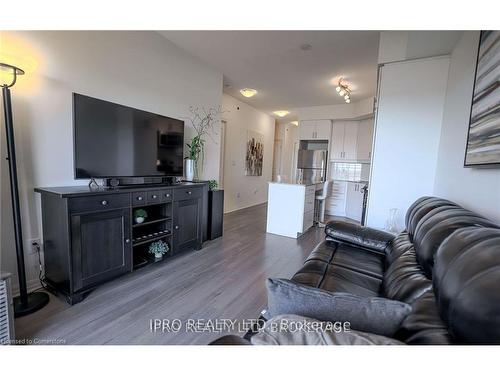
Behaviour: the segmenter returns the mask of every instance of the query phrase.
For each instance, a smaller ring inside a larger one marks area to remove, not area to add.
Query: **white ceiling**
[[[343,99],[335,93],[335,86],[340,75],[353,85],[352,101],[355,102],[375,95],[376,85],[379,32],[375,31],[159,31],[159,33],[185,50],[214,67],[224,75],[224,92],[256,108],[269,113],[275,110],[290,109],[298,107],[337,104],[344,103]],[[259,93],[251,98],[245,98],[238,91],[246,87],[257,89]],[[310,45],[310,49],[304,50],[300,47],[306,44]]]

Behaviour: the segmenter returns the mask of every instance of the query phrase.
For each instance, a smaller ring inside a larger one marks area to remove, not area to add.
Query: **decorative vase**
[[[185,177],[187,181],[193,181],[194,179],[196,165],[195,160],[191,159],[186,159],[185,162]]]
[[[163,256],[163,254],[159,253],[155,253],[155,259],[161,259]]]
[[[138,224],[143,223],[145,220],[145,218],[143,217],[135,217],[135,222]]]
[[[386,230],[394,234],[398,234],[399,233],[398,218],[398,214],[399,210],[397,208],[393,208],[389,210],[389,216],[386,223]]]

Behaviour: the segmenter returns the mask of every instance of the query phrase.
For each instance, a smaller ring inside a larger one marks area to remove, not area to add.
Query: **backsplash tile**
[[[351,163],[333,162],[330,166],[330,177],[334,180],[348,180],[353,181],[368,180],[370,167],[370,164],[360,163]]]

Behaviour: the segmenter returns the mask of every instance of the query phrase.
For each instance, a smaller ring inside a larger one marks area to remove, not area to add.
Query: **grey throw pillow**
[[[306,329],[314,326],[315,322],[318,327],[321,322],[307,317],[292,315],[279,315],[267,321],[262,329],[256,334],[252,336],[251,343],[255,345],[404,345],[404,343],[394,339],[374,334],[352,330],[348,331],[336,331],[325,329]]]
[[[340,322],[349,322],[351,329],[392,337],[395,333],[403,320],[411,311],[411,306],[402,302],[376,297],[362,297],[347,293],[331,292],[303,285],[285,279],[268,279],[266,283],[268,295],[268,313],[270,317],[286,314],[291,314],[303,316],[323,321]]]

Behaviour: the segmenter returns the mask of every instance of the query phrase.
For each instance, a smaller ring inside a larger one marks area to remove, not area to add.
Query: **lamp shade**
[[[0,63],[0,86],[5,87],[11,87],[16,83],[17,77],[17,76],[25,74],[24,70],[12,65],[1,62]]]

